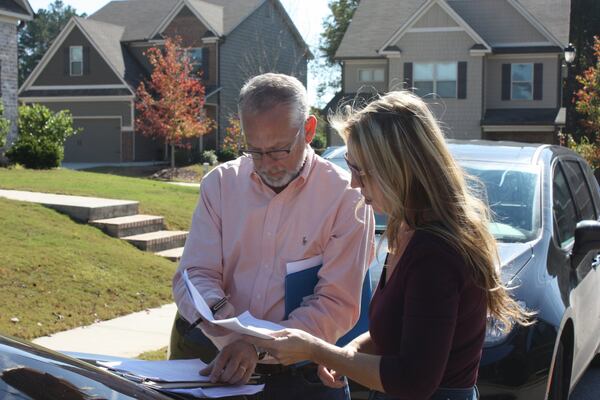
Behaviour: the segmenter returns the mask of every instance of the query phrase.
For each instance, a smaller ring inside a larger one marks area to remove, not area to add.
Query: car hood
[[[498,249],[501,266],[501,278],[503,283],[505,284],[512,280],[533,256],[533,251],[531,245],[524,243],[498,243]]]

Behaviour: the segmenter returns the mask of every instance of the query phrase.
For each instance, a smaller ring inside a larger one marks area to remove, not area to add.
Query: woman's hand
[[[319,365],[318,368],[318,375],[321,380],[325,386],[332,388],[343,388],[346,384],[346,380],[334,370],[326,368],[325,366]]]
[[[308,360],[312,360],[314,352],[321,340],[304,331],[295,329],[285,329],[283,330],[271,333],[274,339],[262,339],[251,336],[244,336],[243,340],[253,344],[259,348],[265,350],[278,360],[281,364],[288,365],[301,361]]]

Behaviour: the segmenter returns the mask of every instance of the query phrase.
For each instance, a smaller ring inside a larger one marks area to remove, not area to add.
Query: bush
[[[571,134],[567,134],[567,135],[560,133],[559,138],[561,145],[568,147],[581,155],[594,171],[600,167],[600,142],[598,136],[592,142],[585,136],[581,138],[578,144]]]
[[[6,155],[12,163],[19,163],[27,168],[38,169],[46,169],[59,167],[64,155],[64,143],[69,136],[79,132],[73,128],[73,120],[69,111],[63,110],[57,113],[53,113],[47,107],[37,104],[30,106],[20,106],[19,111],[18,125],[19,135],[17,140]]]
[[[225,162],[233,160],[237,158],[238,157],[238,153],[231,149],[222,149],[216,153],[219,162]]]
[[[207,163],[210,165],[216,165],[218,162],[218,158],[214,150],[206,150],[201,154],[199,162],[203,164],[203,163]]]
[[[322,149],[326,148],[327,144],[326,143],[326,136],[320,133],[317,133],[314,137],[311,143],[311,146],[315,149]]]
[[[0,148],[5,146],[6,145],[6,141],[10,128],[10,121],[4,118],[4,107],[2,102],[0,100]]]

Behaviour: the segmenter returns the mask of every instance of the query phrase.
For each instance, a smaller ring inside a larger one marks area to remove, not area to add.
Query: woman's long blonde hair
[[[383,196],[383,210],[388,217],[386,235],[391,252],[397,251],[403,220],[412,229],[429,231],[443,238],[461,253],[472,270],[475,283],[486,291],[488,311],[508,329],[515,323],[527,325],[531,316],[512,299],[501,281],[499,271],[496,266],[499,261],[496,243],[488,228],[490,219],[488,207],[474,194],[467,184],[465,175],[450,153],[439,125],[426,104],[414,94],[404,91],[389,93],[373,101],[361,110],[341,112],[331,118],[332,125],[344,139],[358,167],[366,173],[366,183],[378,187]]]

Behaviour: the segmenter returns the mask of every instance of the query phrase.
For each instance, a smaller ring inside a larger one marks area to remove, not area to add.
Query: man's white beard
[[[274,179],[270,177],[263,171],[257,171],[257,172],[263,181],[265,183],[269,186],[275,188],[279,188],[287,186],[292,180],[298,176],[300,172],[304,165],[306,158],[306,148],[304,148],[303,155],[295,168],[291,171],[286,172],[281,178]]]

